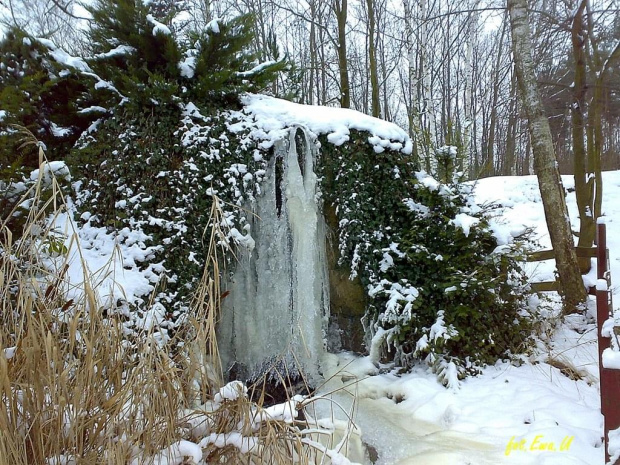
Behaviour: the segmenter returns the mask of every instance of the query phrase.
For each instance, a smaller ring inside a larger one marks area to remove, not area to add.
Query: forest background
[[[261,62],[286,58],[292,67],[272,85],[271,93],[300,103],[350,108],[393,122],[407,129],[415,142],[414,153],[431,173],[434,150],[448,144],[459,148],[459,166],[466,180],[496,175],[534,174],[527,124],[518,97],[516,76],[512,59],[509,20],[504,2],[465,0],[447,2],[438,0],[217,0],[157,0],[157,7],[173,29],[193,28],[200,31],[213,19],[252,13],[255,17],[253,46]],[[537,0],[528,4],[538,81],[552,133],[560,173],[573,174],[575,169],[573,116],[577,102],[585,121],[585,149],[599,151],[602,170],[620,169],[620,59],[620,19],[618,1]],[[77,2],[65,0],[1,0],[0,10],[4,27],[18,26],[35,36],[48,38],[78,57],[86,47],[83,34],[89,15]],[[599,147],[594,147],[596,131],[601,134]]]

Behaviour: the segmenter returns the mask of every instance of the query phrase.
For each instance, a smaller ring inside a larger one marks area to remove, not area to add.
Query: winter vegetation
[[[20,464],[382,463],[602,463],[605,455],[620,457],[620,428],[603,438],[598,382],[595,312],[586,287],[595,284],[590,260],[576,257],[575,246],[591,247],[597,219],[614,214],[613,198],[603,201],[603,178],[616,182],[618,165],[617,75],[620,69],[617,4],[549,2],[534,7],[518,0],[497,7],[479,2],[290,1],[97,0],[80,5],[65,0],[0,2],[4,37],[0,42],[0,394],[0,462]],[[604,333],[613,341],[604,362],[614,367],[620,357],[617,321],[611,314]],[[526,262],[527,254],[542,246],[554,248],[555,262],[536,269]],[[530,284],[539,276],[557,278],[560,294],[535,294]],[[438,443],[423,438],[437,432]]]

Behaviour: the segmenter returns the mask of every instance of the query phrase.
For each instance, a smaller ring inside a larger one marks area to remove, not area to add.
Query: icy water
[[[315,415],[319,417],[339,420],[348,423],[348,418],[353,418],[355,425],[359,427],[358,434],[353,434],[346,454],[350,460],[367,464],[374,463],[378,465],[493,465],[506,462],[503,448],[498,445],[478,440],[476,434],[452,431],[446,426],[447,418],[442,422],[435,423],[422,420],[399,406],[401,399],[395,398],[390,399],[382,384],[367,375],[375,369],[370,363],[360,359],[349,364],[354,357],[343,355],[325,354],[322,365],[327,382],[320,390],[329,400],[316,401]],[[363,450],[362,442],[375,451]]]
[[[223,318],[219,330],[224,366],[237,362],[237,376],[248,378],[270,371],[273,367],[294,375],[298,368],[311,383],[319,379],[318,364],[323,351],[323,343],[329,303],[325,254],[325,225],[317,204],[317,178],[314,172],[316,148],[305,132],[299,128],[292,128],[287,137],[277,143],[263,183],[264,193],[251,208],[254,214],[245,232],[253,237],[252,247],[240,248],[238,264],[232,278],[225,287],[231,293],[224,301]]]

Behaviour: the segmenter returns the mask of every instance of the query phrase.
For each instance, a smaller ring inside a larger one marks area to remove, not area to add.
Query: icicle
[[[256,245],[254,249],[240,251],[238,264],[228,287],[230,294],[224,302],[219,337],[224,366],[236,364],[239,377],[255,378],[266,371],[286,365],[289,373],[295,375],[297,371],[313,383],[319,378],[318,364],[323,350],[329,300],[325,254],[325,224],[317,203],[317,177],[314,171],[316,148],[304,129],[296,127],[290,130],[287,138],[277,144],[265,178],[264,195],[257,200],[256,217],[250,220],[252,235]]]

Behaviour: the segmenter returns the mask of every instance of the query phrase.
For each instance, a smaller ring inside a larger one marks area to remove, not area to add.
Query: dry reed
[[[291,415],[274,415],[252,402],[244,395],[218,402],[214,401],[221,379],[215,332],[220,292],[217,248],[221,210],[218,200],[214,198],[210,231],[205,231],[208,257],[203,276],[184,324],[169,342],[158,341],[151,330],[129,337],[125,334],[122,319],[109,310],[114,304],[101,302],[74,230],[70,231],[69,247],[64,247],[50,219],[67,212],[67,204],[39,146],[40,160],[39,180],[23,195],[31,207],[19,237],[6,226],[15,209],[0,219],[0,410],[0,464],[102,464],[151,463],[163,459],[163,463],[192,463],[189,458],[174,459],[165,449],[183,439],[200,444],[203,463],[255,464],[328,463],[330,454],[318,439],[324,432],[295,417],[306,401],[299,399],[287,403]],[[84,278],[77,288],[67,278],[70,255],[79,257]],[[32,134],[26,134],[26,144],[37,144]],[[42,179],[49,172],[52,184],[45,186]],[[243,448],[244,438],[254,446]],[[242,444],[228,439],[239,436]]]

